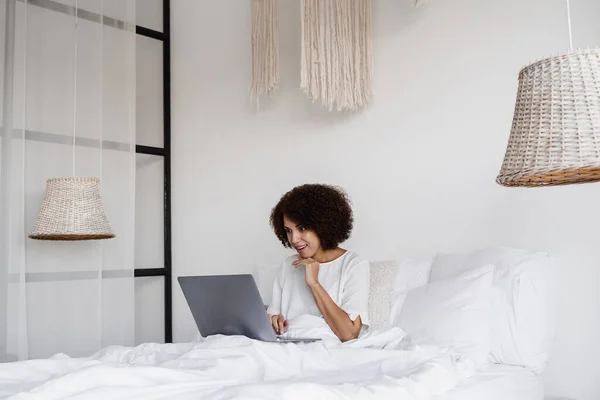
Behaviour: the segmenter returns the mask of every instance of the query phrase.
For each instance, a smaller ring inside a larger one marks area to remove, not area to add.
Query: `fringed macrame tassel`
[[[372,98],[372,76],[371,0],[302,0],[301,5],[302,18],[301,49],[301,89],[314,101],[320,101],[331,111],[335,106],[338,111],[346,109],[355,110],[367,104]]]
[[[252,61],[252,73],[250,91],[253,98],[258,101],[261,95],[270,94],[276,90],[280,81],[279,60],[279,40],[278,17],[278,0],[251,0],[251,39]]]

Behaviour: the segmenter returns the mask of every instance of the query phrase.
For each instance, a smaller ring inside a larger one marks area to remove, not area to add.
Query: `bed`
[[[327,351],[320,344],[279,344],[255,342],[245,338],[222,338],[216,337],[202,342],[167,345],[145,344],[132,349],[117,347],[107,348],[89,358],[73,360],[61,354],[48,360],[32,360],[12,365],[0,365],[0,397],[18,399],[56,399],[69,398],[92,399],[215,399],[248,398],[275,399],[318,398],[339,399],[356,398],[412,400],[417,399],[448,400],[543,400],[542,378],[525,368],[500,365],[488,365],[476,371],[470,365],[432,351],[402,351],[353,348],[340,348]]]
[[[211,399],[254,398],[269,399],[322,398],[335,399],[362,398],[411,400],[415,399],[470,400],[482,399],[541,400],[543,396],[541,378],[525,368],[491,365],[475,372],[469,363],[432,351],[413,351],[379,350],[372,348],[340,348],[325,350],[321,344],[286,344],[262,343],[239,337],[214,337],[201,342],[169,345],[145,344],[132,349],[117,347],[107,348],[89,358],[70,359],[62,354],[48,360],[31,360],[11,366],[0,365],[1,398],[26,399],[53,399],[72,398],[89,399],[116,398],[139,399]]]
[[[535,374],[526,368],[513,366],[497,365],[492,364],[482,368],[472,376],[461,381],[452,389],[442,396],[435,397],[435,399],[444,400],[479,400],[483,399],[488,400],[542,400],[544,396],[543,380],[541,376]]]
[[[481,399],[542,400],[544,395],[541,375],[547,362],[552,328],[551,305],[553,259],[549,255],[510,249],[486,249],[468,253],[439,254],[427,259],[371,263],[371,287],[370,310],[372,327],[356,340],[340,343],[321,318],[304,316],[290,324],[289,336],[324,337],[320,343],[266,343],[239,336],[198,337],[189,343],[164,344],[146,343],[132,348],[110,346],[87,358],[71,358],[61,353],[49,359],[0,364],[0,398],[21,399],[168,399],[325,399],[470,400]],[[263,269],[255,275],[260,290],[268,287],[274,273]]]

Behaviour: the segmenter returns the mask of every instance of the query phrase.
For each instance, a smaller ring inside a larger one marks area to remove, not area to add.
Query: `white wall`
[[[521,189],[499,187],[494,180],[500,168],[510,128],[519,68],[534,60],[566,50],[568,44],[565,5],[561,0],[433,0],[427,9],[413,10],[400,0],[374,0],[374,100],[366,110],[356,113],[330,113],[308,100],[299,90],[299,17],[297,0],[282,0],[280,8],[282,84],[274,99],[262,101],[260,111],[250,104],[248,90],[250,74],[249,1],[229,0],[214,1],[176,0],[172,4],[173,140],[173,262],[175,275],[248,272],[256,262],[276,263],[286,254],[268,227],[268,215],[281,194],[295,185],[307,182],[326,182],[345,186],[354,202],[356,220],[355,233],[345,245],[372,260],[395,258],[493,245],[505,245],[552,252],[569,260],[563,271],[559,331],[554,356],[546,377],[548,392],[588,400],[600,398],[600,388],[594,360],[600,359],[600,295],[600,255],[597,249],[600,185],[585,185],[555,188]],[[576,46],[597,46],[600,41],[600,3],[596,0],[572,0],[574,38]],[[195,335],[195,326],[177,284],[174,288],[175,340],[188,340]]]

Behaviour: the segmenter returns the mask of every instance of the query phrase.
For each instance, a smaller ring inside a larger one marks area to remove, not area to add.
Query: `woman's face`
[[[320,240],[316,234],[311,230],[306,228],[301,225],[294,222],[289,219],[284,215],[283,221],[284,223],[284,227],[287,233],[287,240],[299,254],[301,258],[313,258],[318,252],[322,250]]]

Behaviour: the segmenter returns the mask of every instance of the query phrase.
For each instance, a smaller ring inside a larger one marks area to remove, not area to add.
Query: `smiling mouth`
[[[296,247],[296,250],[299,252],[305,249],[306,248],[308,247],[305,245],[303,246]]]

